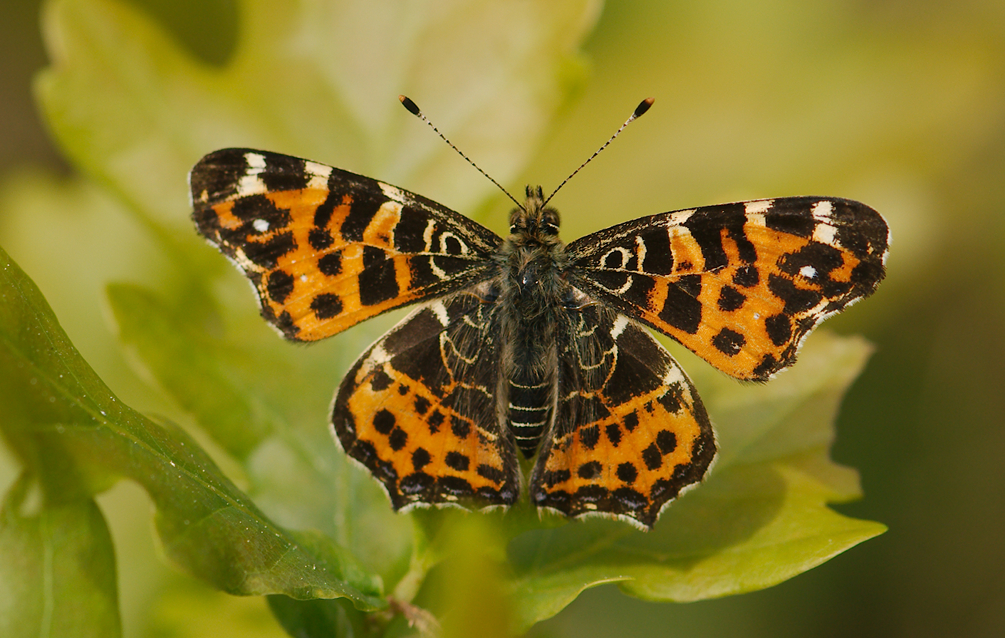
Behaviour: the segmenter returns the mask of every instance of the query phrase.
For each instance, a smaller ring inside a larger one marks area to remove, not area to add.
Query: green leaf
[[[111,538],[101,512],[92,499],[81,499],[59,504],[39,504],[31,511],[30,480],[23,474],[6,495],[0,517],[0,635],[7,637],[26,637],[69,636],[111,638],[121,635],[121,624],[118,611],[115,560]]]
[[[295,600],[285,596],[272,595],[267,597],[270,610],[287,633],[298,638],[339,638],[347,636],[359,636],[374,635],[367,632],[363,624],[363,615],[339,599],[323,600]]]
[[[276,429],[278,418],[260,398],[254,387],[240,377],[240,372],[261,366],[263,362],[240,352],[231,351],[221,344],[218,337],[202,328],[202,324],[184,319],[200,315],[199,309],[188,306],[184,317],[179,317],[152,292],[139,286],[128,284],[111,284],[108,288],[108,295],[122,341],[135,349],[140,358],[162,384],[181,404],[184,409],[199,414],[204,428],[229,453],[242,461]],[[265,366],[275,373],[277,361]]]
[[[702,372],[694,377],[717,428],[722,453],[707,480],[666,509],[652,533],[642,533],[617,522],[595,521],[524,533],[510,542],[509,555],[514,574],[510,587],[519,616],[515,627],[521,631],[561,610],[586,588],[614,582],[627,594],[649,600],[686,602],[752,591],[772,586],[813,567],[886,530],[882,524],[845,517],[828,508],[826,503],[847,501],[860,495],[855,471],[831,463],[827,455],[833,432],[832,424],[840,399],[867,359],[869,348],[861,339],[840,338],[825,332],[816,334],[805,347],[796,370],[785,372],[766,386],[746,386]]]
[[[176,301],[174,307],[152,291],[130,284],[113,284],[108,287],[110,303],[124,343],[133,349],[152,375],[196,418],[200,426],[244,466],[255,500],[269,515],[291,527],[320,529],[371,570],[393,580],[407,567],[411,533],[408,519],[393,514],[385,496],[369,476],[352,467],[331,438],[326,420],[328,399],[338,381],[328,356],[306,356],[297,368],[281,350],[290,348],[265,329],[264,341],[245,339],[234,343],[206,330],[200,310]],[[319,383],[306,384],[303,379],[321,379]]]
[[[130,4],[111,0],[55,0],[47,4],[43,23],[52,66],[37,78],[36,93],[54,134],[74,163],[114,188],[141,213],[175,229],[188,223],[179,212],[188,208],[182,178],[201,155],[226,146],[252,146],[306,157],[370,175],[444,199],[458,210],[472,210],[494,191],[490,182],[475,178],[457,181],[458,171],[468,170],[450,149],[402,110],[395,96],[408,93],[436,120],[450,123],[451,138],[502,182],[507,184],[525,165],[556,114],[585,76],[577,47],[600,13],[598,0],[558,0],[546,3],[507,2],[473,3],[464,0],[404,5],[393,0],[358,2],[281,3],[264,0],[239,1],[238,45],[227,65],[217,67],[199,62]]]
[[[326,537],[314,534],[287,532],[264,516],[245,494],[236,488],[188,435],[171,425],[157,425],[121,403],[84,362],[64,334],[38,289],[6,254],[0,250],[0,403],[4,435],[27,469],[40,482],[47,505],[87,499],[122,476],[140,482],[157,506],[156,523],[166,554],[186,570],[233,594],[283,593],[296,598],[347,597],[361,610],[383,608],[379,581],[358,568],[350,556]]]

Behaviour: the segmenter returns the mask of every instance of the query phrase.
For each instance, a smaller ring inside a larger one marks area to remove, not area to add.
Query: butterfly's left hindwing
[[[570,516],[592,513],[612,514],[649,528],[654,524],[662,508],[683,490],[701,480],[715,456],[716,446],[711,423],[693,385],[663,346],[633,320],[602,305],[592,304],[560,316],[559,337],[560,368],[556,418],[544,441],[531,480],[531,498],[536,505],[551,508]]]
[[[796,197],[744,202],[666,213],[627,222],[574,241],[567,248],[576,285],[600,300],[674,338],[720,370],[740,379],[764,380],[793,363],[800,343],[820,321],[873,292],[883,277],[889,232],[885,221],[873,209],[855,201],[829,198]]]
[[[294,157],[246,149],[225,149],[205,156],[189,175],[194,218],[198,231],[240,267],[258,291],[263,317],[290,339],[308,341],[325,338],[387,310],[462,288],[480,277],[501,239],[480,225],[428,199],[369,178]]]
[[[498,327],[495,322],[494,304],[485,302],[475,293],[460,293],[447,299],[424,303],[364,353],[345,377],[333,405],[332,422],[335,435],[348,454],[363,464],[384,486],[395,510],[419,504],[461,503],[473,507],[514,504],[520,492],[519,467],[511,435],[501,425],[496,399],[501,371]]]

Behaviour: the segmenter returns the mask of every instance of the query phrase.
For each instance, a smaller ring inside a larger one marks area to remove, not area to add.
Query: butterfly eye
[[[540,226],[542,233],[548,235],[558,235],[560,220],[557,210],[551,208],[547,208],[542,211]]]
[[[511,234],[516,234],[526,227],[526,214],[523,208],[516,208],[511,211],[509,218],[509,228]]]

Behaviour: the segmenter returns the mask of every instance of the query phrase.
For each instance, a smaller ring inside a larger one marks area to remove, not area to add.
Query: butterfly
[[[565,244],[559,239],[559,215],[536,186],[511,213],[505,238],[440,204],[387,183],[311,161],[265,151],[233,148],[206,154],[190,172],[193,218],[198,231],[243,271],[258,292],[262,317],[289,340],[310,342],[334,335],[370,317],[410,304],[416,308],[361,355],[340,383],[331,412],[331,427],[342,448],[380,481],[396,511],[423,505],[455,504],[475,508],[513,505],[524,491],[520,457],[534,460],[526,490],[532,504],[573,517],[595,514],[622,519],[643,529],[651,528],[666,505],[705,476],[717,452],[709,415],[687,375],[648,329],[668,335],[721,371],[739,380],[765,381],[794,362],[799,345],[820,321],[873,292],[884,276],[889,234],[885,220],[869,206],[847,199],[816,197],[764,199],[661,213],[622,223]]]

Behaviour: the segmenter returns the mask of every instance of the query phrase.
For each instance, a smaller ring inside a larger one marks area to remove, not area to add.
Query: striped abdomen
[[[527,459],[533,456],[551,418],[552,404],[553,382],[549,374],[542,378],[536,378],[532,375],[515,374],[509,381],[508,419],[517,446]]]

